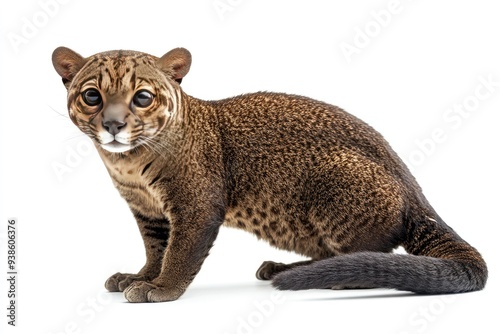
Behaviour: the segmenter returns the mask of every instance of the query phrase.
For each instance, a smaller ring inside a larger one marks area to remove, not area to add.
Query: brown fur
[[[116,187],[128,203],[138,223],[146,248],[147,262],[138,274],[115,274],[105,283],[109,291],[123,291],[130,302],[167,301],[179,298],[198,272],[214,241],[221,224],[246,230],[274,246],[310,257],[312,261],[288,265],[265,262],[256,274],[259,279],[275,279],[274,284],[281,288],[297,288],[282,281],[291,282],[290,273],[306,275],[305,269],[322,259],[343,258],[344,254],[387,253],[401,244],[412,254],[460,261],[475,268],[478,277],[469,288],[455,288],[456,292],[481,289],[486,280],[486,267],[480,255],[442,222],[423,196],[420,188],[405,166],[382,137],[368,125],[337,107],[300,96],[271,93],[255,93],[218,101],[203,101],[184,94],[178,83],[189,69],[191,58],[186,49],[176,49],[159,58],[138,52],[114,51],[84,58],[64,47],[54,51],[53,63],[68,89],[68,106],[71,118],[80,129],[91,137]],[[108,152],[103,138],[109,136],[103,128],[104,119],[117,116],[126,124],[121,133],[130,134],[122,140],[129,146],[124,152]],[[135,92],[145,87],[156,95],[148,108],[135,108],[130,101]],[[82,92],[89,87],[97,89],[104,99],[100,106],[89,107],[82,100]],[[384,284],[351,282],[334,282],[326,286],[379,286]],[[437,292],[424,286],[422,292]],[[304,280],[296,284],[304,286]]]

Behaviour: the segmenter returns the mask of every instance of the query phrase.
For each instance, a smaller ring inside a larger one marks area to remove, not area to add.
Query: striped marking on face
[[[151,56],[140,54],[135,54],[131,56],[118,56],[98,55],[87,63],[75,79],[70,88],[68,96],[68,104],[72,121],[86,134],[109,152],[122,153],[152,140],[172,121],[181,121],[176,115],[181,102],[181,92],[177,84],[167,79],[164,74],[155,65],[155,61]],[[149,106],[141,108],[132,104],[134,95],[141,90],[146,90],[153,95],[153,102]],[[95,106],[86,105],[81,93],[90,88],[95,89],[101,94],[102,104]],[[106,118],[126,123],[119,133],[112,135],[102,124]]]

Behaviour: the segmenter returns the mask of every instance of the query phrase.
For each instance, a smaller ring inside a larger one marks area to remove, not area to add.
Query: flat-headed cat
[[[311,260],[292,264],[264,262],[257,272],[257,278],[271,281],[276,288],[291,290],[321,288],[391,288],[425,294],[456,293],[483,289],[487,279],[487,267],[480,254],[445,224],[428,202],[408,169],[379,133],[362,121],[337,107],[301,96],[265,92],[243,95],[218,101],[205,101],[189,96],[179,86],[191,65],[191,54],[183,48],[175,49],[158,58],[141,52],[125,51],[104,52],[86,58],[62,46],[53,52],[53,64],[68,91],[68,106],[70,119],[92,139],[116,187],[129,206],[139,226],[146,250],[146,265],[136,274],[114,274],[105,282],[108,291],[122,291],[129,302],[156,302],[176,300],[182,295],[200,269],[222,225],[243,229],[279,248],[307,256]],[[399,246],[403,247],[409,254],[395,254],[390,251]]]

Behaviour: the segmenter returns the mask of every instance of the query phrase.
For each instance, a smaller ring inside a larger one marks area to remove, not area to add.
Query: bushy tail
[[[480,290],[485,286],[488,274],[486,264],[478,251],[463,240],[438,217],[439,221],[426,217],[419,221],[407,223],[407,239],[402,243],[408,254],[398,254],[371,252],[359,252],[321,260],[305,266],[295,268],[278,274],[273,280],[273,285],[277,288],[283,290],[296,290],[351,287],[360,288],[386,288],[410,291],[421,294],[435,294],[456,293]]]

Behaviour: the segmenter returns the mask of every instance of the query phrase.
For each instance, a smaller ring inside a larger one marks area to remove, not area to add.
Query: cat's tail
[[[296,290],[351,287],[352,288],[387,288],[414,292],[420,294],[440,294],[465,292],[483,289],[486,283],[488,274],[486,264],[478,251],[463,240],[438,217],[421,216],[419,220],[406,222],[407,238],[402,244],[409,254],[399,254],[372,252],[363,252],[347,254],[318,261],[280,273],[273,278],[273,285],[277,288],[283,290]]]

